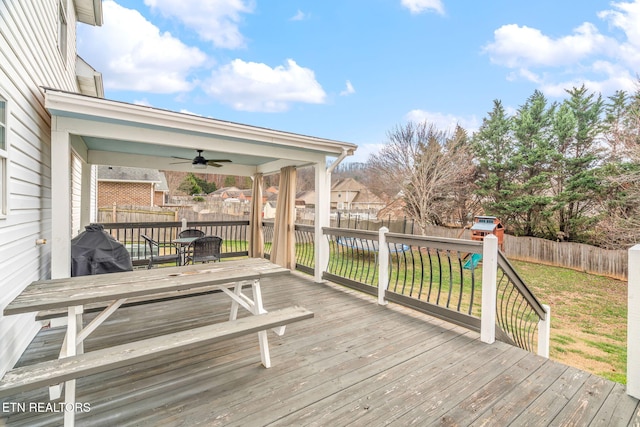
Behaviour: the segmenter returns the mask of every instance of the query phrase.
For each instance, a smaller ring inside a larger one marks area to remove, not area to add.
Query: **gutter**
[[[338,158],[328,167],[326,172],[327,174],[331,174],[338,165],[348,156],[353,155],[353,150],[348,150],[344,148],[342,148],[342,152]]]

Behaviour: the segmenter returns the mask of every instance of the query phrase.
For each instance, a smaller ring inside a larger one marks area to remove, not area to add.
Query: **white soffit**
[[[102,0],[73,0],[78,21],[90,25],[97,26],[101,26],[103,22],[102,4]]]

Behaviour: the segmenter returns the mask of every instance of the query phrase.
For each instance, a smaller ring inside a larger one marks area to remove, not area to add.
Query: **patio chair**
[[[197,229],[186,229],[182,231],[178,234],[179,239],[180,238],[193,237],[205,237],[206,233],[202,231]]]
[[[197,229],[185,229],[178,234],[178,238],[198,238],[206,236],[205,232]],[[182,255],[183,264],[186,264],[186,259],[191,253],[191,244],[186,244],[179,247]]]
[[[145,240],[149,249],[149,263],[147,269],[151,269],[154,264],[162,264],[171,262],[175,262],[178,266],[180,263],[181,255],[178,253],[174,253],[159,255],[160,245],[156,241],[145,235],[141,234],[140,236]]]
[[[219,236],[206,236],[197,239],[190,245],[185,264],[200,262],[202,263],[220,261],[221,246],[223,241]]]

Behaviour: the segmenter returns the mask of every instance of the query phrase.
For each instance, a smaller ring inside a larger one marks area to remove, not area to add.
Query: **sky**
[[[608,97],[618,90],[637,91],[640,72],[640,0],[538,0],[534,2],[498,0],[103,0],[104,26],[78,25],[78,54],[103,75],[105,98],[279,130],[358,144],[358,151],[348,160],[363,162],[385,144],[392,129],[409,121],[426,121],[445,131],[459,124],[471,132],[477,130],[497,99],[513,114],[536,89],[542,91],[551,102],[565,99],[565,90],[584,85],[590,90]]]

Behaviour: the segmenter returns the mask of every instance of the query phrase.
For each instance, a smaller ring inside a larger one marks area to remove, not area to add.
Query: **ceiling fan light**
[[[193,169],[205,169],[207,168],[207,164],[205,163],[193,163],[192,166]]]

